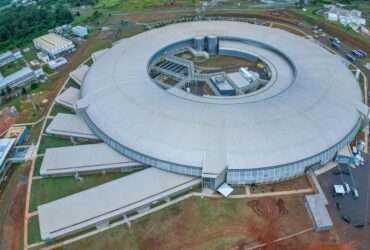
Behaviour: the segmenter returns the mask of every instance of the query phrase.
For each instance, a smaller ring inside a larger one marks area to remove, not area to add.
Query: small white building
[[[341,8],[337,6],[331,6],[328,11],[327,14],[327,18],[329,21],[333,21],[338,22],[342,25],[345,26],[349,26],[355,30],[358,30],[361,26],[365,26],[366,24],[366,19],[362,17],[362,12],[358,10],[352,9],[354,10],[349,10]]]
[[[88,31],[87,27],[83,26],[76,26],[72,28],[72,31],[73,35],[77,36],[82,38],[87,36],[88,35]]]
[[[16,51],[12,53],[14,54],[13,55],[15,59],[19,59],[24,57],[23,56],[21,52],[20,51]]]
[[[17,87],[20,87],[24,85],[28,82],[35,78],[35,75],[33,70],[29,67],[24,67],[18,71],[5,77],[0,80],[0,90],[4,89],[8,87],[13,89]]]
[[[2,173],[7,170],[7,166],[9,163],[7,160],[12,150],[14,145],[15,145],[16,139],[12,138],[7,138],[1,139],[0,137],[0,184],[2,181]]]
[[[48,66],[52,69],[54,70],[55,69],[67,63],[68,63],[67,59],[63,57],[59,57],[59,58],[54,59],[56,60],[51,60],[48,62]]]
[[[6,51],[8,52],[5,52],[1,54],[0,55],[0,66],[6,65],[7,64],[14,60],[14,59],[13,55],[11,51]]]
[[[46,63],[48,63],[50,60],[49,56],[45,53],[43,52],[38,52],[37,54],[37,58],[43,62]]]
[[[1,54],[0,55],[0,66],[3,66],[7,64],[23,57],[23,56],[20,51],[14,51],[16,52],[8,51]]]
[[[45,73],[42,68],[37,68],[39,69],[34,70],[35,77],[39,78],[40,77],[44,76],[45,74]]]
[[[43,36],[37,38],[33,40],[34,46],[42,51],[46,53],[51,57],[55,57],[59,54],[65,52],[73,50],[75,46],[72,41],[69,40],[61,36],[54,33],[50,33]]]

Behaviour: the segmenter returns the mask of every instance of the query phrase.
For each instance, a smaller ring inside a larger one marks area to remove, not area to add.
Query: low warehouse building
[[[0,91],[3,89],[9,88],[13,89],[15,88],[24,86],[27,83],[34,79],[35,79],[35,75],[34,71],[30,68],[28,67],[24,67],[18,71],[3,78],[1,79],[0,77]]]
[[[80,37],[82,38],[87,36],[88,35],[88,31],[87,27],[81,26],[76,26],[71,29],[73,34],[76,36]]]
[[[3,174],[6,172],[9,163],[7,159],[12,150],[15,145],[16,141],[16,139],[12,138],[8,138],[4,139],[0,139],[0,183],[2,182],[2,178]]]
[[[34,45],[36,48],[41,50],[46,53],[51,57],[55,57],[61,53],[73,50],[75,46],[72,41],[69,40],[61,36],[54,33],[50,33],[43,36],[37,38],[33,40]]]

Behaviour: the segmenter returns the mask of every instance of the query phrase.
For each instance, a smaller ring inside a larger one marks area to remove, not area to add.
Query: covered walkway
[[[98,140],[98,139],[89,128],[83,120],[82,118],[77,115],[72,114],[58,113],[56,117],[52,121],[46,130],[46,133],[54,135],[69,137],[73,137],[87,139]]]
[[[88,173],[102,171],[120,170],[127,171],[142,166],[142,164],[133,161],[118,153],[105,144],[103,143],[93,144],[72,146],[52,148],[47,149],[41,166],[40,173],[42,175],[73,175],[83,173]]]
[[[41,205],[38,209],[41,236],[42,240],[50,240],[63,237],[84,230],[91,228],[108,226],[114,220],[125,217],[129,213],[133,214],[147,211],[151,205],[185,192],[194,186],[199,184],[201,180],[197,178],[170,173],[154,168],[149,168],[144,170],[110,182],[66,197],[52,202]]]
[[[80,90],[76,88],[72,87],[70,87],[63,92],[63,93],[56,97],[56,103],[57,103],[71,110],[74,110],[74,107],[78,100],[79,100]]]

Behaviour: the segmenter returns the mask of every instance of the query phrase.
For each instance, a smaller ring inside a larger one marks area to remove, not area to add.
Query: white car
[[[355,188],[353,188],[352,191],[353,198],[355,199],[359,198],[359,193],[357,189]]]
[[[344,182],[343,185],[345,189],[346,194],[347,193],[350,193],[351,191],[351,189],[348,183]]]

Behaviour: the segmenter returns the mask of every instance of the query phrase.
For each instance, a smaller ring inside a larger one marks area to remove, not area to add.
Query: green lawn
[[[37,50],[33,48],[33,46],[31,43],[28,47],[30,48],[30,51],[23,53],[23,56],[25,60],[29,62],[35,59],[37,59]]]
[[[35,162],[34,173],[33,171],[33,176],[40,176],[40,170],[43,159],[43,157],[38,157]]]
[[[55,71],[53,70],[49,67],[49,66],[45,64],[46,65],[42,65],[44,66],[42,67],[44,72],[47,74],[49,74],[49,75],[53,73]]]
[[[58,113],[62,113],[72,114],[76,113],[71,110],[59,104],[55,104],[51,112],[51,115],[54,116],[58,114]]]
[[[70,88],[68,87],[73,87],[79,89],[80,89],[80,87],[74,80],[70,79],[67,83],[65,87],[65,89]]]
[[[23,59],[19,59],[5,65],[1,67],[0,68],[0,72],[3,76],[7,76],[14,73],[19,70],[26,66],[25,61],[24,63]]]
[[[36,144],[41,131],[42,126],[43,122],[42,121],[38,123],[38,124],[31,127],[29,127],[29,135],[27,139],[25,144]]]
[[[148,9],[158,8],[185,7],[195,7],[199,2],[199,0],[128,0],[124,1],[118,0],[99,0],[98,7],[115,10],[124,11],[142,11]]]
[[[41,241],[41,237],[40,233],[38,216],[33,216],[35,217],[31,217],[28,222],[28,243],[29,245],[35,243],[39,242]]]
[[[47,148],[58,147],[68,146],[75,145],[68,139],[61,138],[54,136],[48,135],[42,137],[38,153],[41,154],[45,153],[45,152]]]
[[[88,66],[92,66],[93,65],[93,61],[94,60],[90,59],[88,61],[87,60],[85,64]]]
[[[80,8],[77,10],[80,14],[79,16],[75,16],[74,20],[73,21],[73,25],[77,25],[86,24],[91,18],[94,12],[94,8],[87,6],[83,7],[85,8]]]
[[[118,173],[95,174],[84,176],[82,181],[78,181],[73,177],[63,177],[47,178],[43,179],[33,180],[32,185],[31,193],[30,206],[29,211],[31,212],[36,210],[37,206],[48,202],[53,201],[66,196],[82,191],[98,185],[102,184],[129,174],[130,173],[126,173],[116,172]]]

